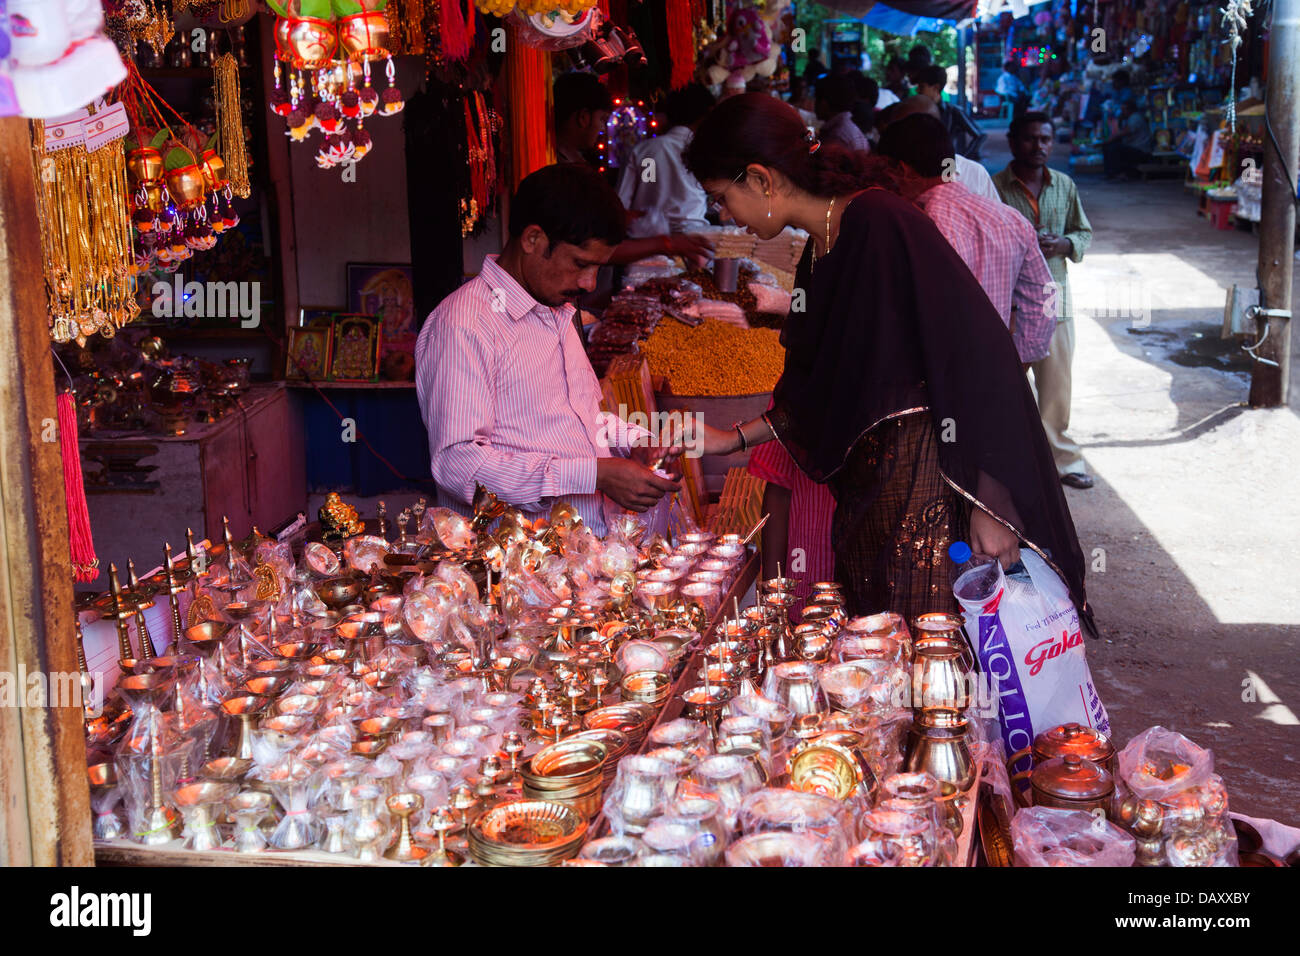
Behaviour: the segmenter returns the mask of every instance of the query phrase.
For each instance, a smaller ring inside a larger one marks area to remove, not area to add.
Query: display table
[[[192,424],[183,436],[129,434],[83,438],[80,445],[91,525],[101,569],[113,562],[122,570],[130,558],[142,572],[162,561],[161,542],[171,542],[174,553],[183,552],[186,528],[192,528],[196,538],[222,541],[222,518],[228,516],[232,535],[242,539],[255,526],[266,531],[290,521],[306,504],[303,424],[281,383],[255,386],[240,401],[239,409],[210,424]],[[105,589],[107,582],[103,575],[80,589]]]

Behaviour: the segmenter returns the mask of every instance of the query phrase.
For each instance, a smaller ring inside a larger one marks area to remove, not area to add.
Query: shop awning
[[[894,32],[891,28],[877,23],[871,19],[871,13],[881,8],[895,15],[940,21],[958,21],[971,18],[976,15],[979,0],[893,0],[887,5],[871,0],[823,0],[823,5],[849,16],[865,19],[870,25]],[[915,29],[932,29],[936,28],[918,27]]]

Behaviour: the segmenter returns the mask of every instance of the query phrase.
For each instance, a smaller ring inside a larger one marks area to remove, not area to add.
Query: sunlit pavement
[[[1219,341],[1225,291],[1232,282],[1253,286],[1258,242],[1249,232],[1217,231],[1195,214],[1195,200],[1176,180],[1109,184],[1097,176],[1076,176],[1095,239],[1082,265],[1071,265],[1077,333],[1072,431],[1098,483],[1092,490],[1065,490],[1090,565],[1088,587],[1103,639],[1088,644],[1089,658],[1120,743],[1155,723],[1177,730],[1215,751],[1216,767],[1229,785],[1234,809],[1300,825],[1300,573],[1300,420],[1292,409],[1254,411],[1240,407],[1247,397],[1249,360],[1236,344]],[[993,171],[1006,164],[1004,133],[993,131],[984,162]]]

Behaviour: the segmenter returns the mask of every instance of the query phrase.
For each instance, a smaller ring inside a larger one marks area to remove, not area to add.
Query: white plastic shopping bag
[[[1034,551],[1023,547],[1020,555],[1028,577],[1006,577],[995,561],[996,581],[983,596],[962,591],[965,576],[957,580],[956,595],[962,606],[966,632],[978,656],[981,672],[988,677],[998,698],[1000,728],[1009,754],[1031,747],[1036,734],[1069,721],[1110,733],[1109,721],[1088,668],[1078,612],[1058,575]]]

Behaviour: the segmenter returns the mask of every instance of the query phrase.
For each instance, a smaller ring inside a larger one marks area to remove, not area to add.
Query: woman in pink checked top
[[[779,563],[781,572],[811,582],[834,580],[835,563],[831,542],[831,527],[836,504],[828,486],[811,481],[801,470],[779,442],[768,442],[756,448],[750,455],[748,472],[768,482],[763,501],[763,513],[771,515],[762,533],[763,576],[769,578],[777,576]]]

